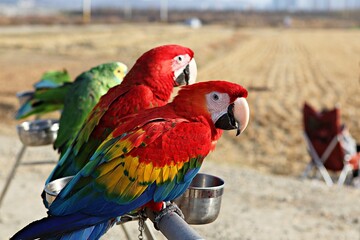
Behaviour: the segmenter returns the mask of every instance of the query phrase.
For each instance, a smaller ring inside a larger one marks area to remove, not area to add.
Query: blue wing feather
[[[81,213],[77,213],[72,215],[62,216],[49,216],[40,220],[34,222],[30,224],[15,234],[11,239],[29,239],[46,238],[57,237],[62,235],[66,235],[66,233],[78,230],[84,228],[84,226],[90,226],[95,225],[106,222],[102,217],[85,215]]]

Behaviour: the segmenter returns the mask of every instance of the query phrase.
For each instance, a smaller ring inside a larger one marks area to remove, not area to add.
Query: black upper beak
[[[215,127],[220,129],[227,130],[237,129],[237,133],[236,136],[238,136],[240,134],[241,130],[240,131],[240,126],[235,119],[234,114],[234,103],[233,103],[228,106],[228,108],[227,113],[223,115],[216,121],[215,126]]]
[[[182,73],[177,77],[175,81],[177,85],[177,86],[182,85],[189,85],[190,74],[189,65],[187,65],[184,69]]]

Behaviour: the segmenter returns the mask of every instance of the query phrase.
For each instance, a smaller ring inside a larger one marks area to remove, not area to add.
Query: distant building
[[[185,24],[191,27],[192,28],[198,28],[202,27],[202,23],[200,19],[198,18],[193,17],[195,18],[190,18],[186,20],[185,19]]]
[[[292,18],[289,16],[285,16],[283,20],[283,23],[284,27],[289,28],[292,26]]]

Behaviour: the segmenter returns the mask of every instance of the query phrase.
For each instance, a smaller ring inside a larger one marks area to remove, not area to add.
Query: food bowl
[[[59,124],[58,120],[48,119],[39,119],[41,120],[27,121],[17,125],[17,131],[20,139],[22,143],[26,146],[41,146],[51,144],[54,142],[57,136],[57,132],[59,128]]]
[[[33,97],[34,93],[34,91],[22,91],[24,92],[20,92],[16,93],[16,97],[18,98],[19,102],[21,105],[25,103],[25,102]]]
[[[70,177],[65,177],[57,179],[47,184],[44,189],[47,203],[49,207],[55,199],[56,197],[59,193],[68,183],[73,177],[74,176],[68,176]]]
[[[185,221],[190,224],[206,224],[215,221],[219,214],[224,187],[224,181],[218,177],[206,174],[199,173],[195,177],[191,183],[188,189],[178,198],[174,201],[179,207],[182,211],[185,217]]]

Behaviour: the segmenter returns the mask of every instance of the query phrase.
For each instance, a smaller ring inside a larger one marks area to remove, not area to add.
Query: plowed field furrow
[[[357,64],[360,58],[353,55],[360,43],[350,41],[349,45],[355,47],[337,47],[339,41],[344,43],[345,39],[334,37],[337,33],[330,33],[329,40],[326,33],[316,33],[313,39],[311,33],[304,31],[285,31],[277,34],[271,41],[263,36],[257,40],[252,49],[257,48],[257,55],[249,57],[249,62],[241,67],[241,71],[246,77],[242,83],[250,87],[255,86],[248,97],[252,112],[252,119],[246,134],[250,139],[252,147],[237,147],[239,151],[254,156],[255,160],[242,162],[243,163],[260,165],[270,169],[274,172],[287,174],[302,171],[301,164],[308,161],[308,156],[302,136],[302,104],[307,101],[318,109],[324,107],[331,108],[339,102],[344,109],[343,114],[348,126],[358,129],[350,132],[357,137],[360,125],[356,124],[354,118],[359,117],[359,112],[353,103],[359,104],[359,79],[349,80],[349,76],[355,73],[346,72],[352,64]],[[239,142],[232,136],[225,137],[234,139],[223,144],[233,144],[234,149]],[[259,86],[269,86],[269,91],[257,91]],[[236,51],[227,57],[233,61],[233,55],[245,53]],[[350,103],[348,92],[352,92],[354,100]],[[346,80],[338,80],[342,74]],[[250,79],[257,79],[252,83]],[[268,49],[266,52],[260,48]],[[332,52],[332,48],[337,49]]]
[[[243,75],[242,72],[246,65],[254,59],[259,53],[255,51],[259,44],[257,40],[251,40],[246,42],[241,42],[233,46],[232,51],[226,52],[221,55],[218,55],[217,58],[212,61],[208,64],[204,66],[198,74],[208,79],[219,79],[223,78],[227,76],[228,78],[231,76],[239,78]],[[225,42],[222,44],[226,44]]]
[[[265,29],[244,29],[222,26],[207,26],[197,29],[193,29],[179,25],[147,24],[141,25],[123,24],[119,25],[75,27],[53,27],[19,28],[15,30],[0,30],[0,62],[2,66],[0,73],[1,84],[0,97],[4,103],[2,119],[13,126],[17,123],[12,118],[12,113],[18,106],[14,93],[28,89],[45,70],[67,68],[73,76],[99,63],[114,60],[122,61],[131,66],[141,53],[155,46],[172,43],[185,45],[193,49],[198,66],[198,80],[223,79],[240,83],[249,89],[248,101],[251,109],[251,118],[248,128],[241,138],[235,137],[233,132],[226,132],[219,142],[217,150],[211,157],[214,161],[227,162],[236,164],[252,166],[264,171],[285,174],[299,175],[309,159],[302,136],[302,105],[306,100],[317,109],[331,108],[340,103],[343,122],[347,125],[355,139],[360,143],[360,94],[360,31],[356,29],[349,30]],[[12,84],[7,84],[10,79]],[[13,98],[8,96],[13,93]]]

